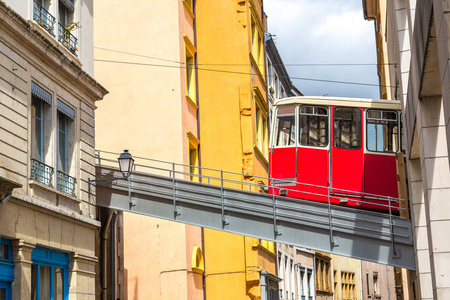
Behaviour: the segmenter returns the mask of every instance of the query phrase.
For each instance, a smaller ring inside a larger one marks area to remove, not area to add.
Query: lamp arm
[[[92,179],[88,178],[88,198],[90,202],[91,192],[91,185],[96,182],[103,182],[112,181],[113,184],[117,184],[117,180],[128,180],[128,178],[126,177],[113,177],[115,178],[97,179]]]

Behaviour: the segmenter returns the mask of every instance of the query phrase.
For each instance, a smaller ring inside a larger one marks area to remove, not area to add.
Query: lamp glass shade
[[[124,150],[124,152],[120,155],[118,159],[119,165],[120,170],[125,178],[128,178],[132,171],[134,163],[134,160],[128,150]]]

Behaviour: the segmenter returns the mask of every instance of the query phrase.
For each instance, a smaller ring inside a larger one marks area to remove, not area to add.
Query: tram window
[[[302,105],[300,109],[300,144],[304,146],[308,146],[325,147],[328,145],[328,111],[327,107]]]
[[[398,148],[398,137],[399,129],[398,125],[397,114],[395,111],[369,110],[367,113],[367,148],[369,151],[384,152],[397,152]]]
[[[333,141],[334,147],[338,148],[347,149],[359,149],[361,146],[361,112],[359,108],[352,108],[338,107],[334,109],[333,137]]]
[[[280,146],[278,147],[286,146],[290,146],[295,145],[295,107],[293,106],[291,107],[282,107],[278,108],[277,112],[275,128],[275,133],[274,146]]]

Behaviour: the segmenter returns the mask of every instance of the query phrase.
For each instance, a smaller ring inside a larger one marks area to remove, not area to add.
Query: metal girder
[[[134,172],[128,181],[117,181],[116,185],[106,182],[96,186],[97,205],[100,206],[213,229],[254,237],[325,252],[415,270],[415,265],[411,222],[407,219],[396,216],[315,202],[277,196],[206,184],[168,176],[139,172]],[[116,177],[121,175],[116,168],[97,166],[97,178]]]

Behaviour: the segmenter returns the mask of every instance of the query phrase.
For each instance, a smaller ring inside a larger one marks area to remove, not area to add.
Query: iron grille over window
[[[36,1],[34,1],[33,18],[37,23],[38,23],[45,29],[54,36],[53,30],[54,30],[55,17],[54,17],[43,7]]]
[[[57,189],[62,192],[67,194],[73,197],[77,197],[76,196],[75,192],[76,178],[70,176],[61,171],[57,171]]]
[[[35,180],[39,182],[49,186],[52,187],[52,180],[53,168],[35,159],[31,158],[31,173],[30,178],[31,180]]]
[[[75,55],[76,55],[77,49],[77,38],[68,31],[63,24],[59,23],[59,28],[58,41],[66,47],[69,51]]]

